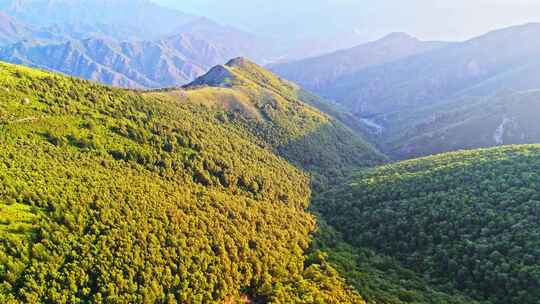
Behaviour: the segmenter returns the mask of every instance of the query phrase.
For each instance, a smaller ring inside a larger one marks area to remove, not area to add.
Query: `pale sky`
[[[318,37],[345,36],[355,33],[357,40],[372,40],[393,31],[406,32],[425,40],[463,40],[499,28],[530,22],[540,22],[540,0],[153,0],[157,2],[190,13],[209,17],[217,21],[235,26],[262,36],[293,39]]]

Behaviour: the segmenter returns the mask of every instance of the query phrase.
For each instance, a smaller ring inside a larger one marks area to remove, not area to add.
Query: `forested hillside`
[[[309,233],[316,227],[313,217],[304,211],[310,199],[309,177],[274,153],[273,145],[257,139],[254,132],[288,134],[293,123],[307,121],[296,130],[310,130],[308,122],[315,118],[321,128],[328,124],[328,118],[311,108],[303,108],[299,102],[281,104],[278,98],[271,99],[274,107],[284,107],[286,113],[303,113],[289,118],[290,128],[285,130],[286,124],[260,124],[258,129],[246,128],[251,124],[228,120],[235,113],[226,109],[210,111],[208,105],[175,99],[164,93],[141,93],[109,88],[70,78],[6,64],[0,64],[0,219],[0,303],[137,303],[215,303],[240,297],[279,303],[364,303],[359,295],[348,287],[333,268],[323,260],[306,260],[303,255],[310,243]],[[206,94],[205,89],[189,91],[185,94]],[[272,110],[260,113],[273,118]],[[284,148],[284,156],[296,155]]]
[[[248,130],[260,144],[267,146],[298,167],[312,174],[314,186],[318,189],[343,177],[353,168],[372,166],[382,163],[386,158],[356,133],[335,118],[326,115],[310,105],[326,104],[324,100],[310,94],[293,84],[282,80],[266,70],[243,58],[235,58],[225,65],[216,67],[189,85],[187,91],[169,91],[164,93],[181,102],[191,102],[205,104],[219,111],[228,110],[228,117],[222,117],[223,120]]]
[[[538,274],[540,267],[540,231],[538,227],[540,199],[540,145],[513,146],[444,154],[438,156],[408,161],[359,171],[347,182],[322,195],[315,201],[314,206],[328,222],[342,233],[345,240],[358,250],[366,247],[399,260],[403,266],[426,278],[432,285],[448,290],[459,290],[483,303],[516,303],[531,304],[540,302],[540,282]]]

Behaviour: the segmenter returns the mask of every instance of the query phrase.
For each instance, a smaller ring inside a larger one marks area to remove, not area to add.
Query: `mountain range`
[[[54,0],[1,0],[0,5],[0,10],[23,23],[36,27],[45,28],[60,25],[107,25],[106,30],[116,31],[120,28],[128,29],[141,40],[157,39],[165,35],[170,35],[174,29],[192,21],[198,17],[162,7],[147,0]]]
[[[457,150],[518,143],[519,144],[540,142],[536,129],[537,124],[529,114],[529,109],[536,109],[538,100],[535,90],[540,88],[540,65],[535,55],[540,49],[540,25],[532,23],[494,31],[464,42],[440,43],[423,42],[404,34],[393,34],[380,40],[351,49],[301,61],[271,66],[273,70],[284,77],[303,84],[311,90],[334,101],[348,125],[357,125],[361,131],[371,133],[370,139],[389,155],[401,159]]]
[[[97,38],[90,38],[82,40],[73,40],[57,43],[21,42],[8,46],[0,47],[0,59],[10,62],[59,72],[99,82],[122,87],[139,88],[154,88],[180,86],[185,84],[204,73],[211,67],[217,64],[244,52],[241,45],[230,47],[199,38],[199,36],[188,34],[180,34],[156,41],[128,41],[120,42],[113,40]]]
[[[4,1],[0,3],[2,29],[0,31],[0,60],[56,71],[111,85],[134,88],[152,88],[184,85],[204,73],[210,68],[233,57],[248,56],[257,62],[265,62],[273,57],[270,45],[254,35],[225,25],[221,25],[209,19],[185,14],[177,11],[163,8],[148,1],[49,1],[38,1]],[[106,12],[103,16],[94,12]]]
[[[329,95],[340,79],[350,75],[352,75],[369,67],[379,65],[446,46],[452,43],[438,42],[424,42],[405,33],[392,33],[378,40],[352,48],[343,50],[317,57],[310,58],[302,60],[272,65],[268,67],[273,71],[285,78],[291,80],[316,93],[322,95]]]
[[[504,89],[522,90],[535,89],[540,85],[536,70],[539,66],[534,56],[540,49],[540,41],[537,37],[540,32],[540,24],[532,23],[491,32],[479,37],[460,43],[454,43],[423,53],[410,55],[400,59],[386,57],[390,61],[380,64],[376,61],[365,69],[339,77],[325,89],[324,95],[344,105],[357,115],[365,117],[376,114],[385,114],[420,106],[441,103],[460,96],[488,96]],[[333,74],[332,69],[314,75]],[[336,61],[335,66],[340,66]]]

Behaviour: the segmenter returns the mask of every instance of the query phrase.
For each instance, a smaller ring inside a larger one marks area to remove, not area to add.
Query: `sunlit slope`
[[[303,252],[309,245],[309,234],[314,228],[314,219],[304,211],[310,198],[309,177],[254,139],[255,135],[243,128],[223,121],[221,116],[200,104],[179,102],[160,96],[120,90],[91,84],[84,81],[0,63],[0,303],[140,303],[216,303],[242,296],[278,303],[363,303],[328,264],[305,261]]]
[[[186,90],[163,92],[158,95],[171,97],[181,103],[186,102],[205,105],[217,112],[222,112],[220,119],[226,123],[244,128],[261,144],[270,148],[298,167],[313,175],[313,179],[316,186],[332,183],[354,168],[372,166],[383,162],[386,158],[360,137],[336,119],[325,114],[310,105],[319,102],[325,102],[307,93],[297,86],[282,80],[266,70],[242,58],[237,58],[222,66],[218,66],[188,86]]]
[[[540,299],[540,282],[537,275],[540,264],[540,255],[537,249],[540,244],[540,231],[538,227],[540,199],[540,145],[512,146],[447,154],[393,164],[359,172],[349,181],[324,194],[316,200],[315,207],[326,219],[344,235],[345,240],[358,248],[370,248],[398,259],[407,267],[429,279],[433,284],[462,291],[474,298],[489,303],[538,303]]]

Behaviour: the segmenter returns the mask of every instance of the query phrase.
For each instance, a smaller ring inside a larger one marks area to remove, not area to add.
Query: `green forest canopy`
[[[180,303],[210,303],[244,295],[258,297],[277,303],[364,303],[359,295],[348,287],[333,268],[325,263],[309,264],[304,257],[315,223],[313,217],[304,211],[310,199],[309,177],[254,139],[250,129],[223,120],[224,111],[208,111],[208,107],[194,103],[175,102],[169,98],[94,85],[84,81],[1,63],[0,68],[0,205],[0,302],[111,303],[155,302]]]
[[[320,212],[327,221],[342,233],[346,241],[358,248],[369,248],[397,259],[405,266],[429,278],[432,284],[448,289],[458,289],[479,300],[491,303],[538,303],[540,298],[540,229],[538,225],[540,214],[540,145],[515,146],[451,153],[393,164],[360,171],[345,184],[338,186],[322,195],[315,202],[315,209]]]

